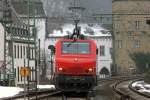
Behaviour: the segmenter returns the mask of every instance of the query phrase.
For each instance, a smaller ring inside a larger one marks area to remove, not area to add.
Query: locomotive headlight
[[[94,70],[91,68],[89,68],[88,71],[91,72]]]
[[[59,67],[58,70],[61,71],[64,69],[61,67]]]

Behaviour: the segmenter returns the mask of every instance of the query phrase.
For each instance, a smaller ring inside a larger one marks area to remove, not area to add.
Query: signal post
[[[24,76],[24,91],[25,92],[26,92],[26,87],[25,78],[29,77],[31,75],[31,71],[30,67],[21,67],[20,72],[20,74],[23,78]],[[26,99],[25,94],[25,93],[24,92],[24,98],[24,100],[26,100],[25,97]]]

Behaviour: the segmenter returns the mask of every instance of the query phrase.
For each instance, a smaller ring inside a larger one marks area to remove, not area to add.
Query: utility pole
[[[69,7],[69,10],[71,10],[73,15],[74,16],[72,16],[75,23],[75,28],[72,36],[71,37],[72,39],[75,34],[77,37],[77,39],[80,34],[80,29],[78,28],[78,24],[81,18],[81,13],[84,9],[85,11],[85,8],[80,6],[81,2],[80,4],[80,0],[74,0],[72,6]]]
[[[35,25],[35,24],[36,10],[34,10],[34,19],[33,28],[34,42],[34,46],[35,56],[34,60],[35,58],[35,84],[36,96],[36,100],[38,98],[37,95],[37,90],[38,92],[37,86],[39,81],[38,74],[37,60],[36,57],[37,59],[36,53],[37,55],[37,50],[36,52],[37,48],[36,43],[37,33]],[[34,8],[35,8],[35,2],[34,4]]]
[[[27,48],[28,46],[27,53],[27,57],[28,61],[27,59],[28,63],[27,61],[28,66],[26,67],[30,68],[29,59],[30,61],[30,47],[29,43],[30,39],[30,0],[28,0],[28,9],[27,7],[28,11],[28,17],[27,21],[28,21],[27,25],[28,29],[28,36],[27,34],[28,40],[28,44]],[[28,84],[27,91],[29,95],[29,91],[30,83],[29,85],[30,77],[31,76],[27,76],[27,82]],[[28,95],[28,100],[30,99]]]
[[[29,92],[30,86],[30,82],[32,82],[33,83],[36,95],[36,100],[37,98],[37,61],[36,57],[37,59],[36,52],[36,35],[35,20],[36,10],[34,10],[35,8],[35,2],[34,2],[30,0],[28,0],[28,18],[27,16],[28,24],[28,54],[27,52],[28,56],[28,68],[30,68],[31,70],[30,61],[30,45],[31,37],[34,37],[34,44],[35,58],[34,59],[35,63],[35,67],[36,68],[32,69],[32,74],[33,72],[35,76],[35,79],[33,76],[32,81],[29,75],[27,78],[28,84],[28,94],[30,91]],[[30,7],[33,6],[32,10],[33,8],[34,12],[33,10],[33,16],[31,16],[30,11]],[[33,18],[33,23],[30,22],[30,18]],[[31,35],[31,30],[30,32],[31,28],[33,30],[32,33]],[[29,100],[29,96],[28,95],[28,100]]]
[[[4,33],[4,65],[3,69],[4,77],[4,85],[8,85],[8,82],[10,86],[10,84],[11,80],[10,82],[10,75],[13,75],[13,81],[14,79],[14,69],[13,56],[13,52],[9,52],[12,50],[13,50],[13,47],[11,47],[11,50],[10,50],[9,46],[13,46],[12,35],[12,15],[11,6],[10,8],[11,4],[9,0],[4,0],[3,3],[3,17]],[[9,67],[11,67],[10,71],[11,72],[7,73],[7,66],[10,65]]]
[[[55,47],[53,45],[49,45],[48,48],[49,50],[50,48],[50,58],[51,70],[51,82],[52,80],[52,76],[54,72],[53,71],[53,56],[55,52]]]
[[[39,81],[41,77],[40,76],[41,72],[40,74],[41,68],[41,60],[40,59],[41,55],[40,42],[41,44],[40,39],[38,39],[38,48],[37,46],[38,53],[37,51],[38,56],[37,59],[38,57],[37,62],[38,60],[37,66],[38,64],[38,83],[39,85]]]
[[[69,10],[71,10],[73,14],[73,16],[72,16],[75,23],[75,29],[77,29],[79,21],[80,21],[81,17],[81,13],[84,9],[85,11],[85,8],[80,6],[79,3],[80,5],[80,0],[74,0],[72,6],[69,7]]]

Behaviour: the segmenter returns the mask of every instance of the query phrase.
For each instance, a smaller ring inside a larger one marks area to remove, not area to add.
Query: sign
[[[31,71],[29,67],[21,67],[20,71],[20,75],[23,77],[25,77],[29,76]]]

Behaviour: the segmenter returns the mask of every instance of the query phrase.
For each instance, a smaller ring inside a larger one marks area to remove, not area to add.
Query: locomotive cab
[[[96,45],[94,41],[89,39],[82,40],[82,39],[73,40],[71,39],[60,39],[62,40],[58,40],[55,46],[56,50],[55,48],[55,84],[56,88],[62,91],[80,91],[85,92],[91,90],[95,86],[96,82]]]

